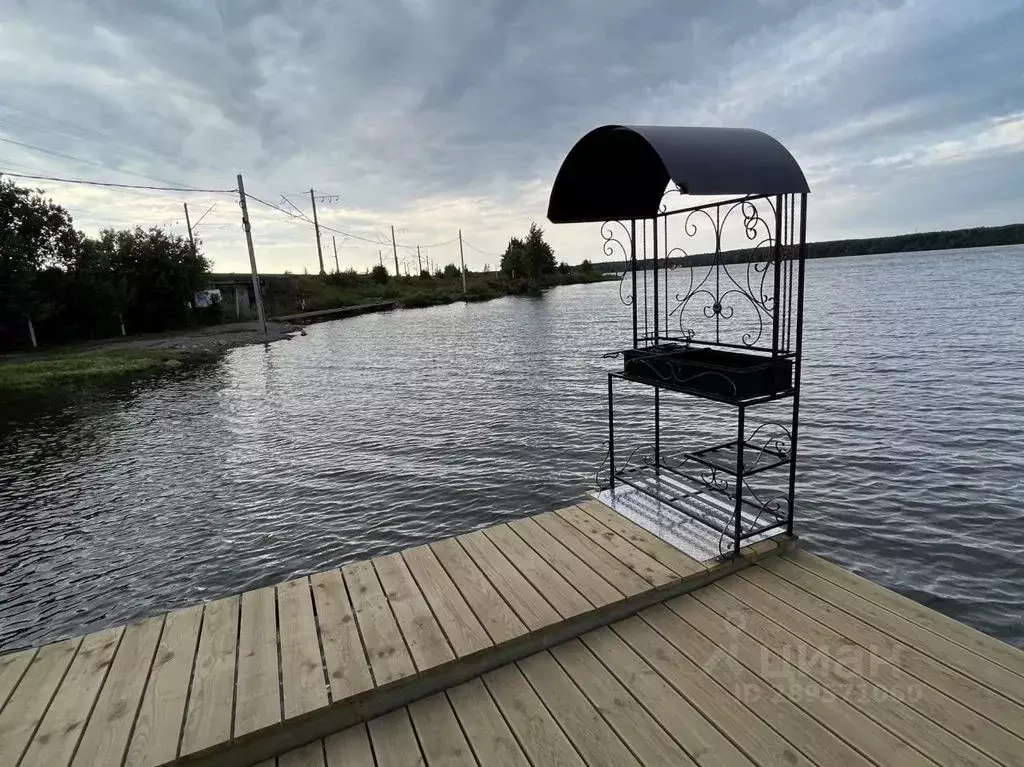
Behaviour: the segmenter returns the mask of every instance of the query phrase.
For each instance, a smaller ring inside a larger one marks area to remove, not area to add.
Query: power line
[[[143,174],[131,171],[123,170],[89,160],[87,160],[64,153],[59,152],[35,145],[0,136],[0,142],[2,142],[50,155],[115,172],[147,179],[159,182],[165,184],[173,184],[179,186],[185,186],[177,183]]]
[[[169,187],[93,181],[82,179],[76,179],[51,176],[11,173],[4,171],[0,171],[6,176],[25,179],[49,181],[92,186],[147,190],[154,191],[184,192],[201,193],[237,193],[237,189],[213,189],[178,187]]]
[[[463,243],[470,248],[475,251],[483,255],[493,257],[500,257],[501,254],[494,253],[485,251],[475,246],[463,237]]]

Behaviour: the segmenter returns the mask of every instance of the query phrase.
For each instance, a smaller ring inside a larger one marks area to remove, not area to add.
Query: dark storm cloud
[[[495,251],[512,230],[544,216],[544,194],[561,158],[579,135],[604,121],[748,125],[763,128],[783,140],[806,167],[820,208],[813,233],[822,235],[941,226],[953,216],[991,224],[1024,189],[1020,162],[1024,148],[1024,82],[1021,78],[1024,16],[1019,2],[803,2],[784,0],[707,2],[578,0],[558,3],[539,0],[324,2],[0,2],[0,135],[92,161],[98,168],[0,143],[0,168],[49,170],[71,175],[134,180],[112,172],[117,169],[202,186],[230,187],[238,169],[247,173],[247,187],[270,196],[314,186],[345,195],[346,211],[324,214],[340,226],[375,231],[396,220],[429,241],[462,225]],[[269,218],[260,233],[280,269],[287,266],[293,223]],[[138,199],[111,198],[106,208],[72,206],[79,220],[111,223],[140,210]],[[208,236],[211,255],[233,268],[244,263],[235,232]],[[954,205],[933,198],[946,177],[971,194]],[[553,235],[569,250],[583,247],[576,229]],[[61,195],[96,205],[104,198],[61,189]],[[151,201],[154,212],[178,203]]]

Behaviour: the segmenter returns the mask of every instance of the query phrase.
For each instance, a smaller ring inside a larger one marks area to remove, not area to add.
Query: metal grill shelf
[[[653,465],[628,468],[616,473],[616,480],[630,486],[711,529],[733,542],[735,537],[735,500],[727,491],[710,485],[673,468],[662,466],[657,474]],[[777,511],[745,498],[741,502],[741,532],[739,539],[744,540],[787,525],[788,509],[781,503]]]
[[[748,476],[790,464],[788,454],[747,440],[744,444],[744,456],[743,475]],[[736,465],[737,439],[729,442],[692,452],[684,453],[685,457],[731,476],[737,476]]]

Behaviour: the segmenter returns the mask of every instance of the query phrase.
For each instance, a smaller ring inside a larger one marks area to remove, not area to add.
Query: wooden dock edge
[[[785,553],[797,545],[798,537],[782,534],[742,548],[740,557],[709,562],[706,570],[603,607],[559,622],[492,647],[329,705],[323,708],[164,764],[203,767],[249,767],[342,730],[361,721],[366,721],[448,688],[461,684],[497,668],[517,661],[580,636],[597,628],[622,620],[658,603],[691,592],[767,558]]]

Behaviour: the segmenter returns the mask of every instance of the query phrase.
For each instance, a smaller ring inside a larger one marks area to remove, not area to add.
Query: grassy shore
[[[377,283],[370,276],[348,272],[324,276],[310,275],[291,275],[287,278],[268,280],[265,297],[269,316],[284,315],[302,311],[311,311],[383,301],[394,301],[406,308],[426,307],[464,301],[486,301],[510,295],[536,294],[546,288],[562,285],[597,282],[607,278],[595,271],[586,273],[575,271],[566,274],[555,274],[538,283],[510,279],[499,273],[473,273],[468,276],[465,295],[463,291],[461,277],[417,276],[390,277],[385,284]]]
[[[130,377],[160,372],[180,366],[189,354],[181,350],[165,348],[115,350],[107,349],[69,353],[54,353],[43,356],[25,355],[0,362],[0,394],[32,394],[55,390],[77,389]]]

